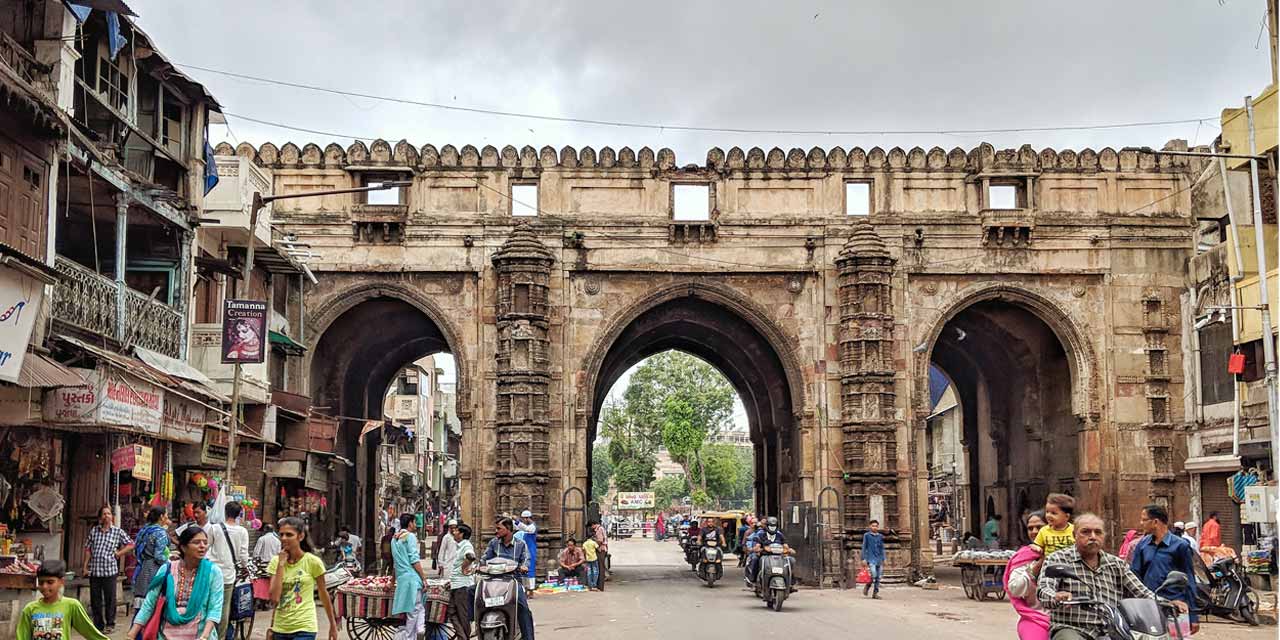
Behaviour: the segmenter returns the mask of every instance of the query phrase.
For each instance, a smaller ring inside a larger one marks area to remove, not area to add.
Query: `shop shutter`
[[[1232,473],[1209,473],[1201,475],[1201,485],[1202,517],[1207,520],[1208,514],[1216,511],[1219,515],[1222,543],[1239,551],[1241,542],[1240,529],[1240,506],[1229,497],[1228,488],[1228,481]]]

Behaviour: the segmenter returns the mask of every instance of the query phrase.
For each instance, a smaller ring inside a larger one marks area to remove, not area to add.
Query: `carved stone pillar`
[[[898,453],[894,362],[892,277],[895,261],[871,225],[864,221],[859,223],[837,257],[840,322],[838,335],[841,372],[841,409],[845,476],[845,528],[857,541],[872,519],[878,519],[882,529],[909,530],[909,522],[901,521],[898,490],[897,465]]]
[[[496,501],[499,512],[517,514],[526,509],[531,510],[538,522],[548,522],[549,508],[547,492],[550,488],[549,449],[549,381],[548,337],[550,309],[547,299],[554,256],[525,223],[514,229],[505,243],[492,257],[497,279],[496,422],[497,441],[496,460]]]

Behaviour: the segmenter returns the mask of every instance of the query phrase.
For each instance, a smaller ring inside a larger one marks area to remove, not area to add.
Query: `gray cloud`
[[[1268,84],[1266,40],[1255,48],[1264,2],[1230,0],[1223,6],[1211,1],[951,2],[596,2],[592,3],[222,2],[203,14],[159,0],[133,0],[141,24],[173,60],[226,70],[382,95],[476,107],[620,121],[750,128],[895,130],[958,129],[1151,121],[1213,116]],[[1095,147],[1161,143],[1177,136],[1205,144],[1217,134],[1216,122],[1119,130],[965,135],[834,136],[679,132],[543,122],[454,112],[322,94],[192,71],[231,112],[323,131],[434,144],[671,146],[680,163],[701,162],[709,146],[973,146],[985,139],[999,146]],[[239,141],[329,141],[323,136],[287,131],[231,118],[231,131]]]

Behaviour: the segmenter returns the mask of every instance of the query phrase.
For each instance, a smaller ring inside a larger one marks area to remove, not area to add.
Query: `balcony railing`
[[[51,72],[51,67],[36,60],[22,45],[6,34],[0,32],[0,62],[12,69],[20,78],[34,87],[48,91],[47,75]]]
[[[182,315],[174,309],[85,268],[71,260],[58,256],[54,267],[63,275],[54,291],[53,302],[53,314],[55,318],[89,332],[106,336],[127,345],[136,345],[177,358],[182,357],[183,330],[184,324]],[[123,314],[123,327],[120,320]]]

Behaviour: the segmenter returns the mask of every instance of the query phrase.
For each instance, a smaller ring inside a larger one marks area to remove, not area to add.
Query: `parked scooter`
[[[759,562],[759,573],[754,584],[756,594],[771,608],[777,612],[781,611],[785,600],[791,592],[793,584],[793,578],[791,564],[788,558],[791,553],[790,549],[781,544],[773,544],[761,548]]]
[[[1259,603],[1258,594],[1252,590],[1247,576],[1238,562],[1232,558],[1220,558],[1204,569],[1208,579],[1207,583],[1197,575],[1195,594],[1195,607],[1201,613],[1242,620],[1252,626],[1258,626],[1257,610]]]
[[[519,578],[516,573],[517,566],[513,561],[503,558],[496,558],[478,569],[478,573],[483,578],[476,588],[473,610],[475,623],[479,640],[510,640],[515,637],[518,627],[517,622]]]
[[[719,546],[719,542],[716,536],[705,536],[700,551],[700,556],[697,568],[697,573],[700,579],[704,581],[707,587],[713,587],[715,582],[722,576],[723,572],[722,562],[723,558],[723,551]]]
[[[1176,629],[1178,609],[1168,599],[1126,598],[1121,600],[1117,606],[1100,602],[1089,588],[1088,593],[1081,596],[1073,595],[1072,599],[1062,602],[1062,606],[1075,606],[1091,608],[1108,625],[1103,635],[1095,640],[1166,640],[1170,637],[1169,630],[1171,621]],[[1047,565],[1042,572],[1045,577],[1072,581],[1087,586],[1071,568],[1060,565]],[[1181,572],[1172,571],[1156,591],[1168,589],[1186,588],[1189,578]],[[1183,640],[1180,628],[1176,640]],[[1067,590],[1060,586],[1060,590]]]
[[[339,562],[328,566],[324,574],[325,588],[329,595],[331,602],[336,601],[337,589],[356,577],[347,567],[344,563]]]

